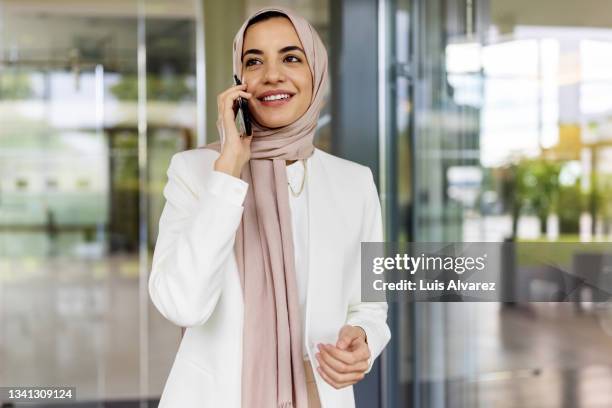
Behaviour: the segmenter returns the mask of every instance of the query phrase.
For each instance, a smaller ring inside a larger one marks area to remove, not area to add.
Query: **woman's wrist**
[[[214,170],[222,172],[238,178],[240,177],[242,166],[238,160],[234,158],[229,157],[222,155],[215,161],[214,166]]]

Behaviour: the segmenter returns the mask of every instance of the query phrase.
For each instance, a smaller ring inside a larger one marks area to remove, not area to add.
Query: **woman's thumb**
[[[340,348],[340,349],[344,350],[349,347],[349,346],[352,342],[356,336],[353,335],[352,330],[352,326],[348,325],[345,325],[341,330],[339,334],[339,338],[336,347]]]

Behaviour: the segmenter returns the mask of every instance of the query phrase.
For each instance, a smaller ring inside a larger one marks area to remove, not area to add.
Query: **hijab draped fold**
[[[271,11],[281,12],[291,21],[303,46],[312,76],[313,89],[311,102],[306,112],[294,122],[281,128],[267,128],[253,121],[253,138],[251,142],[251,160],[243,167],[240,178],[249,184],[241,222],[236,233],[234,249],[236,256],[242,289],[244,304],[242,378],[242,407],[281,408],[307,408],[308,404],[302,350],[301,317],[295,269],[294,252],[285,160],[308,159],[314,152],[313,141],[319,115],[327,88],[327,52],[316,31],[306,20],[286,8],[270,7],[258,10],[248,18],[237,33],[233,43],[233,73],[242,79],[242,52],[244,36],[248,22],[257,15]],[[204,146],[220,152],[223,140]]]

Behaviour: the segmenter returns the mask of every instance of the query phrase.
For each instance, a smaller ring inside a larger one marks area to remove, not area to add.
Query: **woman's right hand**
[[[248,100],[252,97],[251,93],[246,92],[246,84],[233,86],[219,94],[217,98],[218,106],[218,111],[217,128],[223,141],[220,156],[215,162],[214,166],[214,170],[223,172],[239,178],[243,166],[250,158],[251,153],[250,146],[253,135],[241,137],[235,123],[235,101],[240,97],[244,98]]]

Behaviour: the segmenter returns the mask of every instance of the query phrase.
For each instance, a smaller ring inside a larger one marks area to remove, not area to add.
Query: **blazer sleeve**
[[[189,327],[204,324],[213,312],[219,298],[224,279],[225,266],[233,252],[236,231],[240,223],[243,210],[242,206],[248,185],[245,181],[220,172],[202,169],[203,185],[198,195],[198,190],[189,180],[194,176],[189,173],[183,154],[177,153],[172,158],[167,172],[168,180],[163,191],[166,201],[159,222],[159,231],[154,251],[148,287],[152,302],[164,317],[178,326]]]
[[[352,298],[354,302],[349,305],[347,324],[363,328],[366,333],[367,341],[371,355],[366,373],[371,370],[375,359],[379,356],[391,338],[390,330],[386,322],[388,306],[386,302],[361,302],[361,284],[360,271],[358,271],[359,276],[356,280]],[[367,188],[367,192],[362,229],[361,230],[361,242],[383,242],[382,218],[381,207],[376,187],[371,170],[368,167]]]

